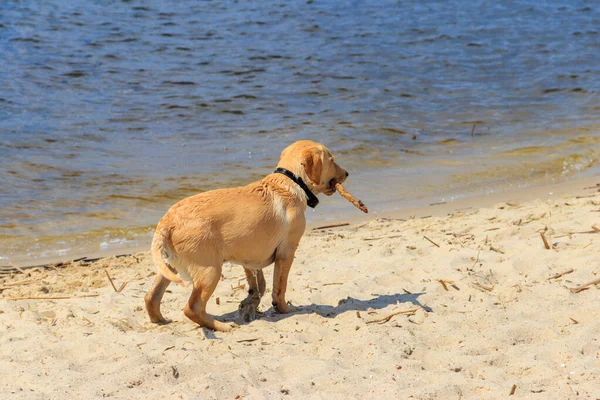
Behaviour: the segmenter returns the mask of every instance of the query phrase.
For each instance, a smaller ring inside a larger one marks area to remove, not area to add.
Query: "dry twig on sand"
[[[454,284],[454,281],[441,279],[436,279],[436,281],[437,281],[443,286],[444,290],[449,291],[447,284],[452,286],[452,287],[456,289],[457,288]]]
[[[543,241],[544,245],[547,250],[550,250],[551,248],[551,247],[548,242],[545,236],[544,232],[540,232],[540,235]]]
[[[488,287],[481,284],[477,282],[473,282],[473,285],[483,291],[490,292],[495,288],[493,287]]]
[[[4,298],[3,300],[15,301],[20,300],[49,300],[72,299],[92,297],[96,297],[100,295],[97,292],[92,294],[73,295],[57,296],[32,296],[18,297]]]
[[[345,189],[340,183],[336,183],[335,186],[336,189],[342,197],[349,201],[356,207],[365,213],[368,213],[368,209],[361,201],[357,199],[345,190]]]
[[[0,286],[0,290],[3,290],[13,288],[17,286],[20,286],[29,285],[41,282],[41,280],[24,280],[26,281],[21,281],[9,283],[6,283],[2,286]]]
[[[572,268],[568,270],[560,273],[558,273],[548,278],[548,280],[555,279],[559,278],[563,276],[571,273],[575,271]]]
[[[600,284],[600,278],[598,278],[580,285],[579,286],[575,288],[571,288],[570,291],[573,293],[578,293],[584,290],[587,290],[590,286],[598,284]]]
[[[431,243],[435,245],[436,247],[440,248],[440,245],[439,245],[430,239],[426,236],[423,236],[423,238],[427,240]]]
[[[237,340],[237,344],[238,343],[253,342],[259,340],[259,338],[251,338],[249,339],[245,339]]]
[[[368,321],[366,321],[367,324],[376,323],[384,323],[388,322],[391,318],[397,315],[413,315],[422,307],[417,307],[407,310],[399,311],[391,314],[385,317],[379,319]]]
[[[110,283],[114,290],[114,291],[118,293],[118,290],[115,285],[107,270],[105,269],[104,271]]]
[[[341,224],[326,225],[324,226],[318,226],[314,228],[310,229],[313,231],[317,231],[321,229],[338,228],[341,226],[346,226],[351,225],[347,222],[345,222]]]
[[[499,249],[492,246],[490,246],[490,250],[501,254],[505,254],[505,252]]]
[[[338,223],[340,224],[335,224],[323,226],[317,227],[312,228],[312,230],[319,230],[333,228],[347,226],[351,225],[348,223]]]

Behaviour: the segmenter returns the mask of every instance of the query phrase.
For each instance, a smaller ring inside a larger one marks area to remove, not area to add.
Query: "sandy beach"
[[[147,252],[21,270],[5,269],[0,275],[0,392],[8,399],[118,398],[123,399],[595,399],[600,398],[600,286],[590,285],[577,292],[570,290],[600,278],[600,196],[598,178],[540,190],[521,192],[346,221],[348,225],[322,229],[314,224],[304,235],[291,272],[287,296],[295,310],[285,316],[272,312],[269,290],[261,303],[262,317],[229,333],[217,333],[197,327],[181,313],[191,289],[171,285],[163,300],[163,314],[173,322],[165,326],[150,324],[142,300],[155,271]],[[238,304],[247,295],[242,268],[228,264],[208,310],[222,320],[236,320]],[[273,272],[271,267],[265,269],[268,286]]]

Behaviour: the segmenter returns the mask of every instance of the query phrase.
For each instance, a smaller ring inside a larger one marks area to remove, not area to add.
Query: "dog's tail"
[[[171,257],[169,246],[170,238],[170,233],[165,228],[157,228],[153,237],[151,249],[152,257],[159,273],[165,278],[180,285],[185,286],[184,282],[180,277],[176,275],[176,270],[169,264],[169,260]]]

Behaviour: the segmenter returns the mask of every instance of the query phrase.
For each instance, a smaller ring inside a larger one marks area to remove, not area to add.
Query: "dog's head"
[[[283,150],[278,167],[285,168],[294,173],[305,181],[313,193],[317,194],[323,193],[329,196],[335,193],[335,184],[344,182],[348,176],[348,172],[336,163],[333,156],[325,146],[319,143],[307,140],[303,140],[294,143]]]

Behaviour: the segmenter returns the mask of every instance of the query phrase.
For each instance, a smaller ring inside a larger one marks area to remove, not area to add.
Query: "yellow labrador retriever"
[[[183,280],[192,281],[193,288],[190,298],[184,309],[184,314],[199,325],[219,331],[228,331],[238,325],[218,321],[206,312],[206,306],[220,279],[223,261],[243,265],[249,285],[249,295],[240,305],[240,314],[245,321],[253,319],[266,286],[262,268],[275,262],[273,282],[272,304],[279,313],[290,312],[285,299],[288,276],[297,247],[305,229],[305,212],[307,205],[314,207],[319,202],[315,194],[324,193],[329,196],[335,192],[334,183],[343,183],[349,173],[335,163],[332,155],[324,145],[306,140],[293,143],[282,152],[276,170],[260,181],[241,187],[215,190],[195,195],[176,203],[159,222],[154,235],[151,249],[153,260],[158,270],[153,286],[145,297],[146,308],[151,321],[155,323],[167,323],[160,311],[160,303],[164,293],[171,281],[183,284]]]

